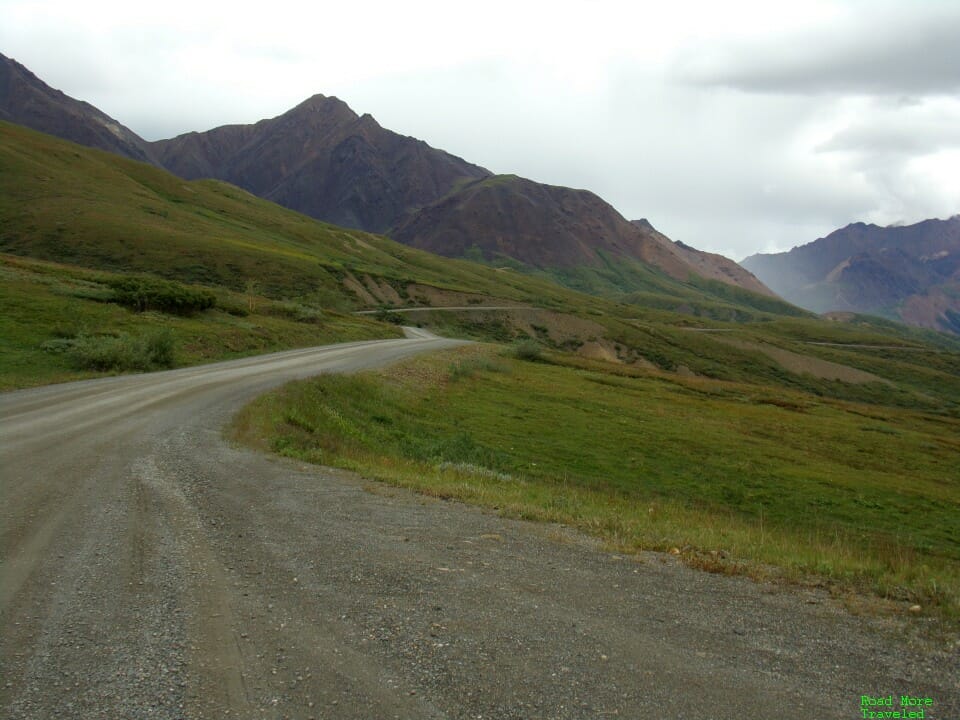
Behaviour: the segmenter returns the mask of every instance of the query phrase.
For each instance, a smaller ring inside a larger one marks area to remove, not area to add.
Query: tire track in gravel
[[[286,380],[330,369],[359,369],[432,348],[451,346],[455,342],[422,337],[418,340],[377,341],[294,351],[169,372],[97,380],[0,394],[0,461],[3,501],[0,511],[0,650],[4,669],[0,692],[0,717],[135,717],[156,713],[166,717],[220,717],[225,709],[236,717],[253,716],[241,669],[249,665],[232,634],[233,621],[225,577],[175,479],[156,474],[156,459],[172,429],[191,426],[212,409],[220,419],[254,395]],[[256,717],[270,716],[269,708],[256,708]]]
[[[211,551],[197,513],[180,490],[175,479],[167,476],[159,470],[152,456],[137,462],[133,470],[143,491],[151,494],[181,547],[185,562],[184,572],[188,583],[183,590],[184,598],[196,604],[191,615],[195,620],[187,633],[192,640],[189,654],[189,671],[196,687],[207,689],[188,700],[199,701],[201,705],[232,708],[246,716],[253,712],[241,668],[246,665],[233,630],[235,622],[227,584],[223,569]]]

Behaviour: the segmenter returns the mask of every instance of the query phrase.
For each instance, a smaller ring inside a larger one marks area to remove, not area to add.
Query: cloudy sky
[[[630,219],[645,217],[674,239],[739,259],[754,252],[783,250],[818,238],[850,222],[905,223],[960,213],[960,2],[953,0],[675,0],[664,2],[605,0],[486,0],[482,3],[419,0],[305,4],[298,1],[180,0],[152,3],[59,0],[0,0],[0,49],[70,96],[87,100],[149,140],[278,115],[314,93],[339,96],[359,113],[370,112],[383,126],[421,139],[497,172],[511,172],[543,182],[594,190]]]

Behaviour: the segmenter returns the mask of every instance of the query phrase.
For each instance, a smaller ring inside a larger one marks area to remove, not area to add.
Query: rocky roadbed
[[[775,718],[860,718],[861,695],[932,697],[926,718],[960,718],[960,649],[955,640],[923,640],[922,620],[852,616],[823,591],[793,589],[691,570],[669,555],[618,556],[561,527],[507,520],[482,510],[401,491],[345,473],[266,456],[225,443],[220,430],[245,400],[286,378],[321,370],[353,370],[445,344],[425,338],[342,348],[149,376],[68,385],[0,396],[0,455],[4,484],[0,652],[4,663],[0,715],[5,718]]]

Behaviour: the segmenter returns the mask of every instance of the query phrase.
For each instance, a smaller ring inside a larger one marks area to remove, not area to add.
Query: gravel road
[[[860,695],[930,697],[926,718],[960,718],[960,647],[923,642],[899,621],[851,616],[819,591],[793,590],[689,570],[668,556],[619,557],[562,528],[506,520],[479,510],[389,488],[343,472],[315,468],[233,447],[222,439],[221,428],[246,400],[286,380],[323,371],[353,371],[455,344],[420,332],[416,337],[297,351],[169,372],[74,383],[0,395],[0,470],[2,474],[0,620],[0,718],[334,718],[338,719],[527,718],[861,718]]]

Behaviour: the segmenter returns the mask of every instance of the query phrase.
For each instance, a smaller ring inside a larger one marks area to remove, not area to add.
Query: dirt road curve
[[[422,336],[413,339],[343,345],[164,373],[85,382],[0,395],[2,579],[0,586],[0,718],[364,718],[860,718],[860,695],[923,695],[934,699],[926,718],[959,718],[957,650],[912,644],[893,624],[849,617],[820,594],[777,591],[751,582],[689,571],[665,557],[619,558],[557,528],[508,521],[477,510],[392,490],[343,473],[321,470],[231,447],[221,438],[221,427],[246,399],[286,379],[316,372],[363,368],[450,343]]]

